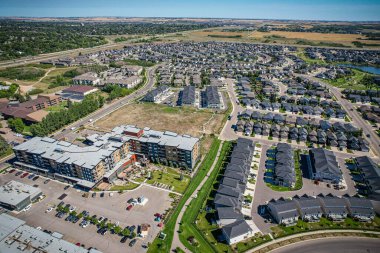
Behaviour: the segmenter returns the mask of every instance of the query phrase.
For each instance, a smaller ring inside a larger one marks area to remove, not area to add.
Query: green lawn
[[[350,89],[359,90],[366,90],[367,88],[363,85],[360,82],[365,75],[369,75],[369,74],[359,70],[355,69],[351,69],[353,73],[353,74],[338,78],[334,80],[328,79],[322,79],[326,82],[336,87],[344,89],[346,88]]]
[[[188,248],[193,252],[198,252],[203,253],[219,251],[221,250],[217,248],[226,246],[215,241],[212,231],[208,230],[204,231],[200,231],[195,223],[201,222],[200,226],[204,228],[208,221],[205,218],[206,213],[201,220],[198,218],[198,214],[203,214],[206,200],[213,188],[213,185],[220,171],[226,162],[226,158],[232,146],[232,142],[225,142],[222,147],[222,151],[215,168],[199,192],[197,198],[193,199],[190,204],[187,208],[181,221],[180,231],[181,229],[180,238],[181,242]],[[199,245],[193,245],[188,242],[188,237],[194,236],[195,240]]]
[[[118,191],[131,190],[136,188],[140,185],[135,183],[130,182],[126,185],[122,185],[122,186],[117,185],[113,185],[110,189],[112,191]]]
[[[187,175],[183,174],[183,178],[182,181],[180,180],[181,174],[178,170],[170,168],[165,168],[166,172],[163,171],[165,170],[157,170],[152,173],[151,174],[151,179],[147,180],[146,183],[151,184],[155,183],[156,182],[164,184],[171,186],[173,186],[172,190],[181,193],[183,193],[188,185],[190,181],[190,177]]]
[[[201,166],[198,170],[196,174],[191,180],[182,197],[172,214],[165,222],[165,226],[163,231],[167,236],[163,241],[157,237],[155,239],[149,247],[148,252],[152,253],[159,252],[170,252],[174,233],[176,233],[175,229],[175,225],[178,215],[188,199],[206,175],[215,159],[221,141],[215,138],[214,139],[209,152],[203,161]]]
[[[344,222],[333,222],[325,218],[321,218],[320,222],[315,223],[311,223],[305,222],[301,220],[298,221],[297,225],[288,227],[280,226],[272,227],[273,235],[276,238],[287,236],[293,234],[311,231],[315,230],[338,229],[356,229],[371,230],[375,230],[380,231],[380,219],[378,215],[372,223],[368,223],[356,221],[350,218],[346,218]]]

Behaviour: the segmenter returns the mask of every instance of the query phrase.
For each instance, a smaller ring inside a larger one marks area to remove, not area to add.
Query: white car
[[[42,228],[40,226],[35,228],[38,230],[41,230]]]
[[[72,131],[76,129],[76,127],[71,127],[71,129]]]
[[[72,212],[76,210],[76,207],[75,206],[71,206],[69,210],[71,211],[69,212]]]
[[[25,211],[26,211],[30,210],[31,206],[32,205],[29,205],[25,207],[24,210]]]
[[[116,221],[115,224],[115,226],[118,226],[119,225],[119,221]]]
[[[82,224],[82,227],[85,228],[88,226],[89,222],[86,222]]]
[[[53,209],[54,208],[50,207],[44,212],[48,213],[52,211]]]

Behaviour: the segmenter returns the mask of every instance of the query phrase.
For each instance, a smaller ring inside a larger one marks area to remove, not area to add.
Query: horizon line
[[[275,21],[298,21],[321,22],[356,22],[354,23],[363,22],[380,22],[380,20],[339,20],[317,19],[293,19],[261,18],[244,18],[222,17],[176,17],[154,16],[0,16],[0,19],[4,19],[27,18],[51,18],[62,19],[66,18],[70,19],[75,18],[125,18],[127,19],[136,18],[159,19],[157,18],[176,19],[208,19],[213,20],[211,19],[220,20],[255,20],[260,21],[258,20]]]

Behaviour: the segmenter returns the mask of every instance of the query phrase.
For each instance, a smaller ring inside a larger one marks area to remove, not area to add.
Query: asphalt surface
[[[148,69],[147,70],[147,81],[144,86],[133,93],[127,96],[114,101],[110,104],[106,104],[101,108],[87,116],[67,126],[65,126],[64,130],[59,131],[54,134],[53,133],[53,137],[57,139],[61,139],[71,132],[75,131],[79,127],[83,125],[89,125],[104,117],[113,112],[126,105],[132,101],[146,94],[150,90],[151,90],[154,85],[154,77],[156,68],[161,65],[157,65],[153,67]],[[90,118],[92,120],[90,123]]]
[[[274,253],[332,253],[376,253],[380,252],[380,241],[379,239],[355,237],[348,237],[346,238],[323,238],[314,240],[304,241],[279,248],[269,252]]]

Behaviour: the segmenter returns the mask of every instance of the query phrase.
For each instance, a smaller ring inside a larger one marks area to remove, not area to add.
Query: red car
[[[15,169],[12,169],[8,172],[11,173],[15,172]]]
[[[129,205],[127,208],[128,211],[132,209],[133,205]]]
[[[25,173],[21,176],[21,178],[25,178],[29,173],[27,172]]]

